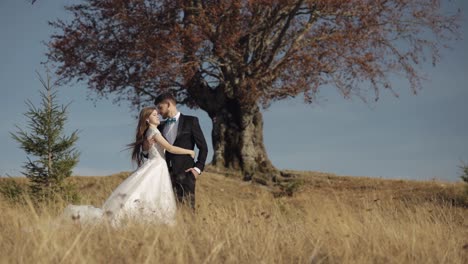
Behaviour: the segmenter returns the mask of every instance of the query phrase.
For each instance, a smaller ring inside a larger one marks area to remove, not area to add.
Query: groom
[[[206,142],[197,117],[184,115],[177,110],[176,99],[171,93],[163,93],[154,100],[159,113],[166,121],[161,123],[158,128],[162,134],[167,140],[172,145],[187,149],[193,149],[196,145],[199,151],[196,163],[189,155],[177,155],[165,151],[166,160],[171,178],[172,184],[176,195],[179,202],[186,203],[195,211],[195,188],[196,180],[204,169],[206,159],[208,150]],[[147,150],[154,142],[154,140],[146,140],[142,149]]]

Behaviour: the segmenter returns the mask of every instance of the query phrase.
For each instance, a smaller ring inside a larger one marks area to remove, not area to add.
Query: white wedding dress
[[[101,208],[97,208],[89,205],[68,205],[65,209],[63,216],[75,221],[93,223],[97,222],[97,220],[109,220],[112,226],[116,227],[121,226],[124,220],[157,223],[161,223],[171,225],[175,225],[176,203],[170,177],[165,159],[164,150],[159,144],[153,144],[148,153],[148,159],[134,172],[116,188],[105,202]],[[146,133],[146,138],[161,133],[156,129],[150,127]]]

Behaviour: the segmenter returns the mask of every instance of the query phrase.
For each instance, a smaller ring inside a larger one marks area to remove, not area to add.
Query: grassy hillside
[[[461,183],[424,182],[337,176],[323,173],[289,171],[297,176],[280,189],[243,182],[234,174],[205,173],[197,182],[197,214],[193,215],[180,209],[176,227],[133,224],[124,229],[115,230],[104,224],[86,227],[70,224],[58,226],[51,225],[66,204],[36,208],[29,204],[13,204],[4,200],[0,201],[0,263],[7,263],[246,263],[468,263],[468,203]],[[74,177],[70,180],[76,183],[82,196],[82,203],[100,206],[110,193],[129,173],[121,173],[107,177]],[[26,179],[15,179],[22,185]]]

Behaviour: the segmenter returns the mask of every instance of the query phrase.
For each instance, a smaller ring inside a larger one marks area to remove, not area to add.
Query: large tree
[[[128,100],[136,108],[149,103],[160,93],[170,91],[176,94],[179,102],[193,108],[200,108],[207,112],[213,123],[212,137],[214,152],[212,164],[219,167],[240,169],[247,174],[276,172],[266,153],[263,141],[263,123],[261,109],[275,101],[302,95],[306,103],[313,103],[322,87],[334,87],[346,98],[353,96],[367,98],[369,90],[377,100],[382,89],[392,90],[390,80],[393,75],[404,75],[415,93],[420,87],[421,74],[416,65],[428,58],[434,63],[439,59],[439,50],[450,40],[458,36],[458,11],[448,15],[442,8],[441,0],[222,0],[217,1],[157,0],[88,0],[66,8],[74,17],[68,21],[58,20],[50,24],[59,31],[50,39],[48,56],[57,66],[57,73],[66,82],[74,80],[87,80],[89,89],[96,91],[100,98],[112,94],[119,100]]]

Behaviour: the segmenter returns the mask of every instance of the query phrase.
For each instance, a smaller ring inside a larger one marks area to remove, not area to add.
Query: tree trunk
[[[245,106],[238,101],[232,99],[224,103],[221,110],[210,115],[213,123],[212,138],[214,153],[212,165],[218,168],[225,168],[243,171],[245,181],[254,178],[258,180],[269,180],[278,174],[278,170],[271,163],[266,152],[263,140],[263,120],[262,115],[258,106],[254,105]]]

